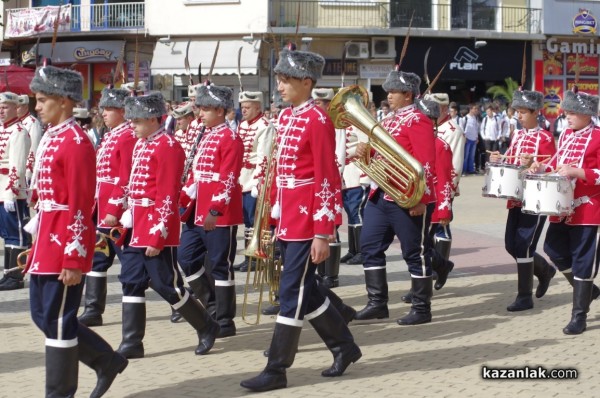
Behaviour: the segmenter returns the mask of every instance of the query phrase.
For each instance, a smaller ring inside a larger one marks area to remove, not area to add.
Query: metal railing
[[[298,11],[300,15],[299,26],[316,29],[362,29],[366,28],[377,29],[385,29],[399,27],[407,27],[414,11],[412,27],[436,30],[490,30],[500,32],[541,34],[542,9],[523,7],[502,7],[473,4],[468,6],[458,2],[454,4],[440,4],[426,0],[414,1],[391,0],[381,1],[288,0],[271,0],[270,13],[270,27],[295,27]]]

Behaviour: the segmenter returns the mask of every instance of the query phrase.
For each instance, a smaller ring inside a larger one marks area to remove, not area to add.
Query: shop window
[[[427,28],[432,28],[432,6],[431,1],[417,0],[390,0],[390,21],[391,27],[408,27],[412,16],[413,18],[412,27]]]

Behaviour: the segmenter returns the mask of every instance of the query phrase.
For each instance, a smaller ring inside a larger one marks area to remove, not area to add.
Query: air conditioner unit
[[[395,37],[373,37],[371,44],[371,53],[373,58],[396,58],[395,41]]]
[[[352,42],[347,44],[346,49],[346,58],[353,59],[360,59],[369,58],[369,44],[366,42]]]

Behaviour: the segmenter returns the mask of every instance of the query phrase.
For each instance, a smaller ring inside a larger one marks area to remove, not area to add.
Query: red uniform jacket
[[[576,132],[569,128],[560,136],[556,155],[548,167],[550,169],[556,169],[557,165],[570,164],[574,167],[584,169],[586,180],[575,179],[574,196],[575,212],[566,218],[566,223],[570,225],[600,225],[600,128],[590,125]],[[560,222],[562,218],[549,216],[550,222]]]
[[[97,183],[96,193],[97,207],[97,226],[101,228],[111,228],[103,224],[104,218],[108,213],[119,218],[126,207],[126,202],[124,197],[118,197],[119,193],[125,190],[131,170],[133,149],[137,141],[135,134],[128,122],[125,122],[105,134],[99,147],[96,154],[96,161]],[[127,176],[123,181],[120,177],[120,175]]]
[[[121,197],[127,196],[127,203],[133,219],[132,237],[130,243],[131,247],[146,247],[150,246],[161,250],[166,246],[178,246],[180,235],[180,224],[178,206],[184,162],[184,153],[179,143],[162,128],[145,139],[138,139],[133,152],[133,163],[126,191],[121,193]],[[126,178],[122,174],[119,178]]]
[[[415,104],[404,107],[396,111],[393,115],[386,118],[381,122],[382,127],[391,134],[394,139],[423,166],[426,185],[424,194],[420,202],[426,204],[432,203],[436,201],[434,182],[435,172],[435,138],[432,133],[433,129],[433,125],[431,120],[417,109]],[[393,201],[387,194],[383,196],[386,200]],[[372,190],[370,195],[374,194],[374,190]]]
[[[72,118],[57,126],[51,127],[46,131],[36,168],[37,174],[34,178],[36,183],[38,200],[37,206],[39,221],[36,238],[30,255],[28,272],[35,274],[58,274],[64,269],[80,269],[84,274],[91,270],[95,239],[95,230],[92,220],[92,211],[94,202],[95,180],[95,155],[93,146],[90,140],[76,122]]]
[[[331,121],[327,114],[315,105],[312,99],[297,107],[291,107],[282,111],[278,120],[277,161],[274,184],[272,184],[275,207],[280,209],[277,224],[277,237],[286,241],[312,240],[316,235],[333,235],[335,228],[336,217],[339,221],[342,208],[339,201],[341,189],[341,178],[336,164],[335,147],[335,130]]]
[[[452,161],[453,156],[449,145],[440,137],[436,137],[435,141],[436,155],[435,164],[436,168],[435,191],[437,197],[435,210],[433,211],[431,222],[436,223],[443,219],[450,219],[452,216],[452,200],[455,188],[453,181],[455,173]]]
[[[556,147],[554,138],[551,133],[543,129],[537,127],[530,130],[523,129],[515,131],[511,144],[505,154],[507,156],[515,156],[506,160],[506,164],[521,165],[521,156],[526,154],[535,155],[546,155],[553,156],[556,152]],[[508,200],[507,204],[507,208],[522,207],[522,202],[514,200]],[[543,157],[538,159],[534,157],[534,160],[549,160],[549,157]]]
[[[212,210],[218,211],[221,215],[217,218],[216,226],[221,227],[236,225],[243,223],[242,201],[242,191],[239,182],[240,171],[242,167],[243,145],[241,139],[224,123],[211,128],[206,128],[197,151],[192,169],[194,174],[188,180],[186,187],[196,183],[195,225],[203,226],[206,215]],[[182,204],[185,205],[189,198],[183,191],[182,196]]]

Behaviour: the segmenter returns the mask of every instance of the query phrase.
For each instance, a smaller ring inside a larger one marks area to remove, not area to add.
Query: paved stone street
[[[480,198],[483,176],[468,176],[461,180],[461,196],[455,201],[452,258],[456,265],[445,287],[434,295],[432,305],[433,323],[409,327],[398,326],[395,321],[409,310],[409,305],[400,302],[400,297],[409,287],[409,277],[397,243],[388,252],[388,276],[390,283],[390,319],[374,322],[352,322],[351,329],[363,352],[362,359],[349,367],[343,378],[322,378],[319,373],[330,365],[332,357],[308,323],[301,337],[300,349],[293,366],[288,372],[288,388],[258,395],[268,397],[399,397],[556,397],[593,396],[597,387],[597,360],[600,356],[600,312],[598,303],[593,303],[588,318],[588,330],[580,336],[566,336],[561,331],[570,318],[571,290],[565,279],[558,274],[545,297],[535,300],[535,309],[519,313],[508,313],[505,307],[516,297],[516,266],[504,250],[503,238],[506,213],[504,200]],[[146,358],[131,361],[124,373],[118,377],[106,397],[234,397],[250,395],[238,385],[241,380],[256,374],[267,364],[262,352],[270,343],[274,318],[264,316],[259,326],[247,326],[237,317],[238,336],[219,340],[208,356],[195,356],[196,334],[186,323],[169,323],[170,308],[154,292],[148,292],[148,323],[145,341]],[[0,345],[0,397],[40,397],[44,390],[44,337],[31,321],[28,310],[28,289],[0,293],[1,338]],[[494,368],[575,368],[579,372],[577,380],[487,380],[482,378],[482,366]],[[108,304],[105,316],[105,326],[95,329],[116,347],[121,339],[120,285],[117,278],[119,267],[117,263],[110,271]],[[341,265],[340,286],[334,290],[348,303],[358,309],[366,303],[362,266]],[[95,383],[95,373],[81,364],[78,396],[88,396]],[[238,292],[242,292],[246,274],[237,274]],[[238,298],[238,316],[241,312],[241,294]],[[342,239],[346,242],[346,230],[342,229]],[[542,252],[543,237],[538,249]]]

